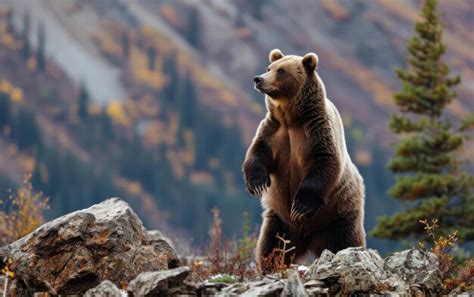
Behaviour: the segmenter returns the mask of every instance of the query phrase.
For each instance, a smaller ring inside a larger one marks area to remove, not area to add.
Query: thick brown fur
[[[270,63],[267,72],[255,78],[256,88],[266,94],[267,115],[258,128],[255,136],[247,152],[243,167],[244,176],[248,191],[252,194],[262,196],[263,220],[256,251],[257,263],[262,271],[266,271],[267,267],[262,267],[265,258],[279,245],[278,234],[290,240],[295,249],[288,259],[301,256],[310,251],[317,256],[325,249],[335,252],[350,246],[365,246],[365,233],[363,225],[364,209],[364,184],[361,176],[350,158],[346,147],[341,117],[332,102],[326,97],[324,85],[315,70],[319,59],[313,52],[303,56],[285,56],[278,50],[272,50],[269,56]]]

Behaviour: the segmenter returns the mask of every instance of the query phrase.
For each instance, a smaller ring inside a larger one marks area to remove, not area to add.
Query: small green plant
[[[214,275],[209,278],[210,281],[218,283],[222,283],[231,284],[236,282],[236,278],[232,275],[228,274],[216,274],[218,275]]]

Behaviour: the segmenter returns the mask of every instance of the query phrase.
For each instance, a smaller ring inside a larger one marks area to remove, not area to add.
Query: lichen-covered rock
[[[305,273],[305,278],[310,278],[310,279],[314,278],[318,269],[318,267],[320,267],[329,263],[333,259],[335,255],[330,251],[326,249],[324,249],[319,258],[315,260],[313,264],[311,265]]]
[[[84,297],[119,297],[126,296],[126,294],[122,293],[113,283],[107,280],[101,283],[96,287],[88,290],[83,296]]]
[[[441,286],[441,279],[438,260],[434,253],[422,251],[415,249],[411,249],[395,253],[385,259],[384,265],[384,269],[388,272],[397,274],[402,279],[410,285],[417,284],[431,291],[436,291]]]
[[[331,256],[328,252],[324,258],[317,260],[317,264],[310,268],[310,272],[307,276],[322,281],[330,288],[330,293],[340,292],[347,294],[361,292],[369,292],[374,289],[381,280],[386,279],[386,275],[383,269],[383,260],[375,250],[359,248],[348,248],[338,252],[335,256]]]
[[[277,280],[279,281],[274,281],[270,283],[267,283],[261,286],[250,286],[248,290],[244,292],[241,296],[249,297],[258,296],[272,297],[275,296],[275,297],[280,296],[281,293],[285,285],[283,281],[281,280]]]
[[[168,269],[175,268],[181,265],[181,262],[173,246],[171,241],[166,237],[158,230],[152,230],[147,232],[150,244],[154,247],[156,252],[166,257],[168,262]]]
[[[282,293],[282,296],[287,296],[304,297],[308,296],[301,280],[299,276],[298,271],[292,270],[289,274]]]
[[[386,279],[381,281],[378,286],[378,293],[380,293],[384,295],[389,295],[395,293],[396,295],[407,296],[411,295],[411,293],[410,286],[397,275],[395,274],[390,276],[390,277]]]
[[[191,270],[189,267],[184,266],[169,270],[161,271],[144,272],[139,275],[128,284],[127,290],[131,296],[155,296],[159,295],[164,296],[172,295],[177,293],[181,293],[179,289],[183,283],[184,279],[190,274]],[[177,288],[179,290],[172,290]]]
[[[268,281],[261,280],[259,281],[252,281],[244,283],[236,283],[228,286],[224,288],[219,292],[218,291],[217,296],[233,296],[242,294],[250,288],[263,286],[269,283]]]
[[[33,292],[41,291],[53,294],[78,294],[98,285],[102,281],[109,280],[118,285],[128,282],[142,272],[156,270],[167,269],[167,253],[163,253],[149,242],[148,234],[141,221],[127,203],[117,198],[112,198],[86,209],[77,211],[58,218],[43,225],[25,237],[4,248],[1,254],[13,260],[11,267],[17,277]]]

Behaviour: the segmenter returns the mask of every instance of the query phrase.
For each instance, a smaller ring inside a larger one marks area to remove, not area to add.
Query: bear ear
[[[316,54],[311,52],[311,53],[306,54],[303,58],[302,62],[304,66],[307,71],[311,72],[315,70],[317,66],[319,58],[318,57]]]
[[[270,51],[269,56],[269,62],[271,63],[285,56],[284,55],[279,49],[274,49]]]

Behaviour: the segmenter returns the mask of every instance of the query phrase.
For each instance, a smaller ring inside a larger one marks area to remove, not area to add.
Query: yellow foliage
[[[24,97],[23,92],[21,89],[14,86],[8,81],[7,80],[3,80],[1,81],[0,82],[0,93],[2,93],[8,95],[11,101],[14,102],[19,103],[23,101]]]
[[[160,109],[159,105],[156,99],[156,98],[151,95],[148,94],[144,96],[137,102],[137,107],[139,111],[143,116],[153,118],[158,116]]]
[[[0,211],[0,246],[8,244],[30,233],[31,232],[44,222],[42,214],[43,210],[48,209],[48,198],[45,198],[42,193],[34,193],[30,180],[32,175],[25,175],[21,186],[16,192],[11,194],[7,199],[0,199],[0,204],[6,205],[3,208],[7,207],[7,210]]]
[[[0,83],[0,92],[6,94],[10,94],[12,87],[13,86],[9,83],[10,82],[6,80],[2,80]]]
[[[148,60],[145,53],[136,47],[134,45],[131,50],[130,60],[130,65],[133,76],[135,80],[154,90],[160,91],[165,84],[166,84],[167,80],[165,75],[158,70],[150,71],[148,67]],[[157,63],[157,69],[159,69],[159,63]]]
[[[17,88],[13,88],[10,94],[10,97],[11,101],[16,102],[18,103],[23,101],[23,93],[21,89]]]
[[[9,258],[5,266],[0,270],[0,274],[2,274],[9,278],[13,279],[15,275],[13,271],[12,271],[10,267],[13,263],[13,260],[10,258]]]
[[[7,33],[3,33],[1,36],[0,40],[3,45],[12,50],[16,50],[20,48],[21,47],[19,43],[16,41],[12,35]]]
[[[122,105],[119,101],[113,101],[108,104],[106,111],[107,114],[114,122],[125,126],[129,126],[130,124],[130,120],[124,109]]]
[[[114,57],[121,57],[122,55],[122,49],[118,42],[117,42],[111,34],[109,34],[107,30],[103,30],[99,37],[98,36],[100,50],[106,55],[108,55]]]

